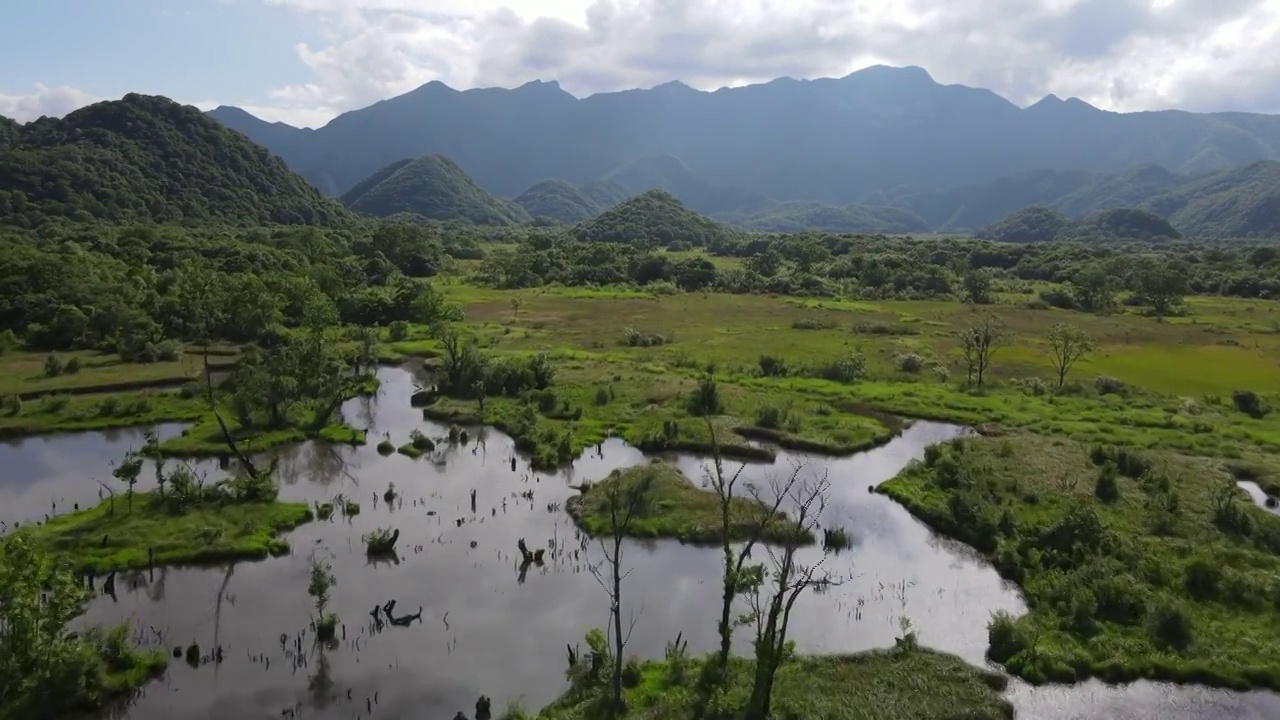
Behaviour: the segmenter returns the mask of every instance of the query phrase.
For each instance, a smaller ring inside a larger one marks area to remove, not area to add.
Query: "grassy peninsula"
[[[975,546],[1025,591],[1031,610],[1023,617],[996,616],[990,626],[990,657],[1031,682],[1069,682],[1096,676],[1114,682],[1150,678],[1241,688],[1280,688],[1280,647],[1270,640],[1280,631],[1280,517],[1255,505],[1237,486],[1229,464],[1165,451],[1144,451],[1015,433],[1005,437],[969,438],[930,448],[926,459],[878,488],[941,532]]]

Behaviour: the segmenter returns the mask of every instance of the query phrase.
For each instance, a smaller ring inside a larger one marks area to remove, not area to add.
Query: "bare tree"
[[[1077,326],[1069,323],[1061,322],[1051,327],[1046,336],[1050,345],[1050,353],[1057,375],[1057,388],[1062,388],[1065,382],[1065,377],[1073,365],[1094,350],[1093,341],[1085,331]]]
[[[1007,343],[1012,336],[1000,318],[988,315],[973,326],[961,332],[961,344],[967,371],[967,382],[980,388],[984,386],[986,372],[989,368],[995,351]]]
[[[786,532],[782,535],[789,539],[779,548],[766,546],[772,568],[766,573],[762,565],[753,574],[759,579],[750,598],[756,626],[755,652],[756,660],[752,691],[745,715],[748,720],[763,720],[769,716],[773,686],[778,669],[785,658],[789,622],[794,605],[803,591],[813,586],[834,584],[829,572],[821,570],[831,551],[824,547],[821,557],[813,564],[805,565],[797,561],[796,552],[804,538],[815,533],[829,494],[830,485],[826,472],[812,479],[796,482],[803,466],[797,463],[790,477],[784,481],[774,480],[771,484],[771,501],[785,499],[794,507],[790,516],[781,521]],[[769,502],[753,487],[751,495],[760,502]],[[772,592],[766,599],[761,596],[767,580]]]
[[[653,480],[652,473],[642,471],[635,475],[623,474],[595,488],[592,493],[603,493],[609,525],[609,537],[598,540],[605,560],[589,565],[590,572],[610,597],[610,617],[613,633],[613,661],[611,685],[613,711],[619,716],[625,712],[622,690],[623,653],[636,623],[636,614],[632,613],[628,627],[624,633],[622,619],[622,580],[631,573],[622,569],[623,541],[630,533],[633,521],[645,514],[648,496]]]
[[[773,483],[776,492],[772,502],[767,502],[754,523],[741,537],[739,548],[734,549],[732,506],[734,491],[746,466],[742,463],[731,475],[727,475],[714,423],[708,418],[707,423],[713,455],[713,465],[708,475],[708,481],[717,496],[721,522],[720,535],[723,555],[722,598],[721,616],[718,626],[720,645],[716,659],[720,673],[726,672],[731,650],[732,636],[735,625],[732,613],[734,599],[753,584],[751,578],[753,571],[747,567],[746,562],[755,546],[759,543],[774,522],[780,522],[779,510],[798,481],[801,468],[797,465],[789,476]]]
[[[523,303],[523,299],[519,296],[515,296],[510,299],[510,305],[512,309],[512,321],[513,323],[517,321],[519,311]]]

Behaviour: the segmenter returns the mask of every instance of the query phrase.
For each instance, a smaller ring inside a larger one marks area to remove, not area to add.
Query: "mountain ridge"
[[[1280,117],[1237,113],[1198,114],[1179,111],[1112,113],[1076,100],[1044,99],[1023,109],[987,89],[939,84],[922,68],[873,66],[839,78],[785,79],[705,92],[680,83],[576,98],[553,82],[528,83],[514,89],[490,88],[455,90],[437,82],[339,116],[320,128],[288,130],[223,109],[212,111],[213,116],[275,151],[295,170],[329,195],[339,195],[377,169],[399,159],[439,153],[452,158],[489,193],[512,198],[547,177],[563,179],[579,187],[641,157],[666,154],[677,156],[705,181],[781,200],[812,200],[842,206],[900,186],[933,192],[1040,168],[1091,173],[1114,173],[1151,162],[1182,174],[1207,172],[1280,157]]]

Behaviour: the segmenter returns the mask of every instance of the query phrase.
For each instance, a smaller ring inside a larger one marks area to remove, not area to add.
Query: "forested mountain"
[[[480,225],[508,225],[531,221],[529,214],[517,204],[493,196],[483,190],[453,161],[441,155],[429,155],[411,160],[399,160],[377,171],[359,183],[342,198],[344,205],[357,212],[379,218],[405,213],[439,221],[462,220]]]
[[[515,198],[514,202],[521,207],[533,218],[549,218],[568,224],[576,224],[599,214],[603,210],[602,206],[578,188],[563,180],[546,180],[531,187]],[[616,204],[611,201],[608,205]]]
[[[657,245],[681,247],[707,246],[732,242],[736,235],[732,230],[687,208],[671,194],[662,190],[652,190],[628,200],[581,224],[574,229],[574,234],[580,241],[595,241],[644,245]]]
[[[1280,237],[1280,162],[1258,162],[1245,167],[1220,172],[1181,183],[1171,191],[1145,201],[1140,207],[1166,217],[1185,234],[1208,237]]]
[[[92,104],[60,119],[45,117],[23,126],[7,120],[0,122],[0,222],[31,226],[49,218],[119,221],[269,223],[333,223],[349,216],[337,203],[325,198],[268,151],[211,119],[194,107],[183,106],[162,97],[129,94],[120,100]]]
[[[269,147],[323,191],[338,196],[377,169],[402,158],[439,152],[453,159],[490,193],[510,197],[549,177],[580,186],[641,158],[671,154],[707,182],[781,200],[816,200],[839,206],[865,201],[872,193],[904,187],[941,191],[1042,168],[1110,174],[1153,163],[1180,174],[1212,171],[1280,157],[1280,118],[1240,113],[1199,114],[1171,111],[1121,114],[1103,111],[1079,101],[1048,97],[1025,110],[986,90],[936,83],[923,69],[876,66],[836,79],[802,80],[783,78],[762,84],[704,92],[674,82],[653,88],[575,98],[553,82],[534,82],[512,89],[454,90],[438,82],[338,117],[320,129],[289,131],[224,107],[212,115]],[[977,228],[1016,207],[969,224]],[[910,207],[933,224],[936,216]],[[675,193],[696,209],[700,203]]]

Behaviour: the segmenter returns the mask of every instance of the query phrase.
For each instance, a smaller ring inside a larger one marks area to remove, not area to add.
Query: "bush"
[[[760,427],[772,429],[780,429],[787,423],[789,412],[786,408],[783,408],[767,405],[758,408],[756,413],[755,424]]]
[[[1186,649],[1191,643],[1193,639],[1193,629],[1190,618],[1182,607],[1172,602],[1166,602],[1156,607],[1151,616],[1151,632],[1152,638],[1156,645],[1162,649],[1180,651]]]
[[[12,417],[20,414],[23,407],[23,402],[20,396],[16,394],[9,394],[0,399],[0,409],[6,410],[6,414]]]
[[[52,353],[48,355],[44,364],[44,372],[45,376],[51,378],[59,376],[64,371],[64,365],[61,359],[58,355]]]
[[[687,409],[690,415],[702,417],[722,414],[724,410],[723,400],[719,393],[717,384],[713,376],[708,374],[700,381],[698,386],[689,396]]]
[[[1017,627],[1013,616],[1004,611],[994,613],[988,627],[989,657],[996,662],[1004,662],[1030,647],[1029,638]]]
[[[788,369],[784,360],[773,356],[761,355],[758,362],[762,377],[785,377],[788,373]]]
[[[596,390],[594,401],[595,405],[600,406],[606,405],[610,402],[611,398],[608,388],[601,387]]]
[[[897,366],[900,371],[911,373],[919,373],[925,368],[925,361],[923,357],[915,353],[908,353],[898,356],[897,361]]]
[[[409,325],[406,321],[392,321],[389,327],[389,337],[392,342],[397,342],[405,340],[408,335]]]
[[[1220,598],[1223,573],[1218,564],[1204,558],[1197,558],[1187,565],[1185,572],[1185,578],[1184,585],[1187,592],[1192,598],[1200,602],[1208,602]]]
[[[1113,394],[1122,395],[1127,394],[1127,387],[1124,383],[1117,379],[1109,376],[1098,376],[1094,382],[1095,390],[1101,395]]]
[[[537,402],[539,411],[545,414],[554,411],[556,408],[558,400],[554,391],[547,389],[538,394],[538,398]]]
[[[831,329],[835,327],[835,323],[828,320],[813,318],[805,318],[793,321],[791,328],[801,330],[816,330]]]
[[[1270,409],[1256,393],[1246,390],[1235,390],[1232,395],[1233,403],[1238,410],[1256,419],[1260,419],[1264,417],[1269,413]]]
[[[76,374],[81,370],[82,366],[81,360],[77,357],[72,357],[67,362],[62,371],[66,374]]]
[[[852,383],[860,380],[866,376],[866,359],[861,353],[853,352],[848,352],[821,369],[820,375],[825,379],[843,383]]]
[[[1107,462],[1102,467],[1097,479],[1095,487],[1095,495],[1104,502],[1112,503],[1119,499],[1120,493],[1118,482],[1118,470],[1113,463]]]

